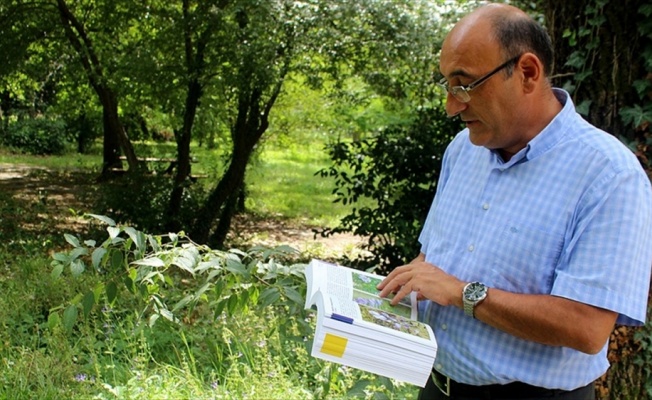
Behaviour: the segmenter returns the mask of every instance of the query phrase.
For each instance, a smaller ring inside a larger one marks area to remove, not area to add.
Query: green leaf
[[[107,229],[110,238],[113,239],[117,238],[117,237],[120,233],[120,228],[113,226],[109,226]]]
[[[174,323],[179,323],[179,321],[173,314],[170,310],[164,309],[159,309],[158,312],[162,317]]]
[[[165,267],[165,263],[160,258],[156,257],[151,257],[143,259],[132,262],[132,264],[144,266],[159,267]]]
[[[83,313],[84,311],[84,317],[87,318],[90,314],[95,303],[95,296],[93,292],[87,292],[84,296],[81,303],[82,303]]]
[[[247,271],[245,266],[238,260],[234,260],[230,258],[226,260],[226,264],[225,268],[229,271],[235,274],[245,276],[247,275]]]
[[[211,286],[212,284],[209,282],[207,282],[195,292],[194,296],[196,299],[200,299],[204,294]]]
[[[82,247],[77,247],[70,252],[70,256],[71,260],[74,260],[81,256],[87,255],[88,254],[88,250],[86,248]]]
[[[290,287],[285,287],[284,290],[286,297],[292,301],[298,304],[303,304],[305,303],[305,299],[303,297],[299,292],[294,289]]]
[[[123,268],[123,263],[124,257],[121,251],[113,251],[111,257],[111,266],[113,270],[117,271]]]
[[[589,115],[590,107],[592,103],[592,100],[585,100],[576,106],[576,112],[577,112],[585,117]]]
[[[274,248],[277,252],[284,254],[297,254],[300,252],[296,249],[288,245],[282,245]]]
[[[70,305],[64,310],[63,317],[63,321],[62,319],[64,329],[68,332],[72,331],[72,329],[76,321],[78,314],[78,308],[74,305]]]
[[[363,379],[357,381],[354,386],[349,389],[346,394],[346,398],[365,398],[366,396],[365,390],[371,383],[371,381],[367,379]]]
[[[160,315],[155,313],[156,314],[152,314],[149,319],[148,324],[150,328],[153,327],[157,320],[159,319]]]
[[[259,299],[261,306],[266,307],[276,302],[280,299],[280,294],[279,290],[275,287],[269,287],[260,294]]]
[[[147,235],[147,239],[154,252],[157,252],[161,251],[161,247],[159,243],[155,238],[155,237],[151,235]]]
[[[238,298],[237,294],[232,294],[229,298],[227,302],[227,310],[229,314],[230,315],[234,315],[236,311],[238,303]]]
[[[125,287],[127,288],[130,293],[134,294],[135,292],[135,285],[133,279],[132,279],[129,277],[125,277],[124,280]]]
[[[69,234],[64,234],[64,237],[66,241],[70,244],[75,247],[81,247],[81,245],[77,237],[74,236]]]
[[[70,264],[70,268],[72,276],[74,277],[78,277],[79,276],[83,273],[85,269],[85,265],[83,261],[78,259],[76,259]]]
[[[105,248],[99,247],[101,248],[96,248],[93,252],[91,258],[93,267],[97,270],[100,266],[103,258],[107,251]]]
[[[145,250],[145,235],[131,227],[125,227],[124,230],[134,243],[136,247],[140,252],[144,252]]]
[[[54,267],[51,273],[51,278],[53,279],[57,279],[62,273],[64,269],[64,265],[59,263],[57,263]]]
[[[66,253],[59,252],[61,253],[57,253],[53,254],[52,258],[55,260],[65,264],[68,264],[72,258]]]
[[[96,241],[94,240],[85,240],[84,243],[86,246],[91,247],[95,247],[96,243]]]
[[[116,224],[114,220],[106,216],[94,214],[85,214],[87,215],[94,218],[99,220],[105,223],[110,226],[115,226]]]
[[[184,307],[194,299],[194,296],[191,294],[186,296],[178,302],[175,305],[172,310],[172,314],[173,313]]]
[[[117,296],[117,286],[115,282],[111,281],[111,282],[107,283],[106,288],[107,301],[112,305]]]
[[[227,301],[228,300],[223,300],[218,302],[215,308],[214,317],[217,318],[222,314],[226,305]]]
[[[50,312],[47,323],[49,329],[53,329],[60,324],[61,320],[60,315],[56,312]]]
[[[195,267],[198,261],[198,254],[196,248],[191,249],[184,249],[179,256],[175,257],[172,264],[177,266],[182,269],[194,275],[195,271]]]

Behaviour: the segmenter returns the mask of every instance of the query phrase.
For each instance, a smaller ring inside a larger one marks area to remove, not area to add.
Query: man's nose
[[[452,118],[458,115],[468,107],[468,104],[460,101],[454,96],[450,93],[447,93],[447,98],[445,106],[445,110],[448,117]]]

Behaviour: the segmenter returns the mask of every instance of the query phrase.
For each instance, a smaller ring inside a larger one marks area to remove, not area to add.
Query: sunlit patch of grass
[[[319,146],[313,146],[308,148],[268,149],[261,154],[260,158],[249,170],[247,177],[249,196],[247,205],[253,212],[265,215],[280,216],[293,220],[297,220],[312,226],[333,227],[338,224],[341,218],[349,213],[351,208],[340,203],[334,203],[336,197],[332,192],[334,188],[334,180],[314,175],[320,170],[329,166],[329,160],[324,150]]]

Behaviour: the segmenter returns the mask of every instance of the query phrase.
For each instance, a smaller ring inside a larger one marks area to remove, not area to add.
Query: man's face
[[[505,70],[500,71],[469,92],[470,100],[464,104],[448,92],[446,107],[447,114],[451,116],[459,115],[469,129],[471,142],[476,145],[503,151],[508,154],[514,154],[528,143],[519,132],[519,115],[521,95],[518,82],[518,66],[516,72],[508,78]],[[457,29],[452,32],[443,44],[440,60],[440,70],[450,86],[462,85],[466,86],[482,77],[507,61],[499,50],[498,45],[487,40],[487,31],[476,25],[474,30]]]

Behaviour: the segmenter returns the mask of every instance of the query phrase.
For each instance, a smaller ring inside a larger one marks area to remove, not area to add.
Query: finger
[[[386,278],[377,285],[377,290],[382,290],[385,286],[391,282],[400,274],[401,270],[402,267],[398,267],[393,270]]]
[[[400,284],[396,279],[392,279],[391,281],[387,282],[378,295],[381,297],[387,297],[390,293],[394,293],[399,289],[401,285]]]
[[[407,296],[412,292],[411,285],[405,285],[400,288],[400,289],[392,299],[390,303],[390,304],[394,306],[398,304],[403,298]]]

